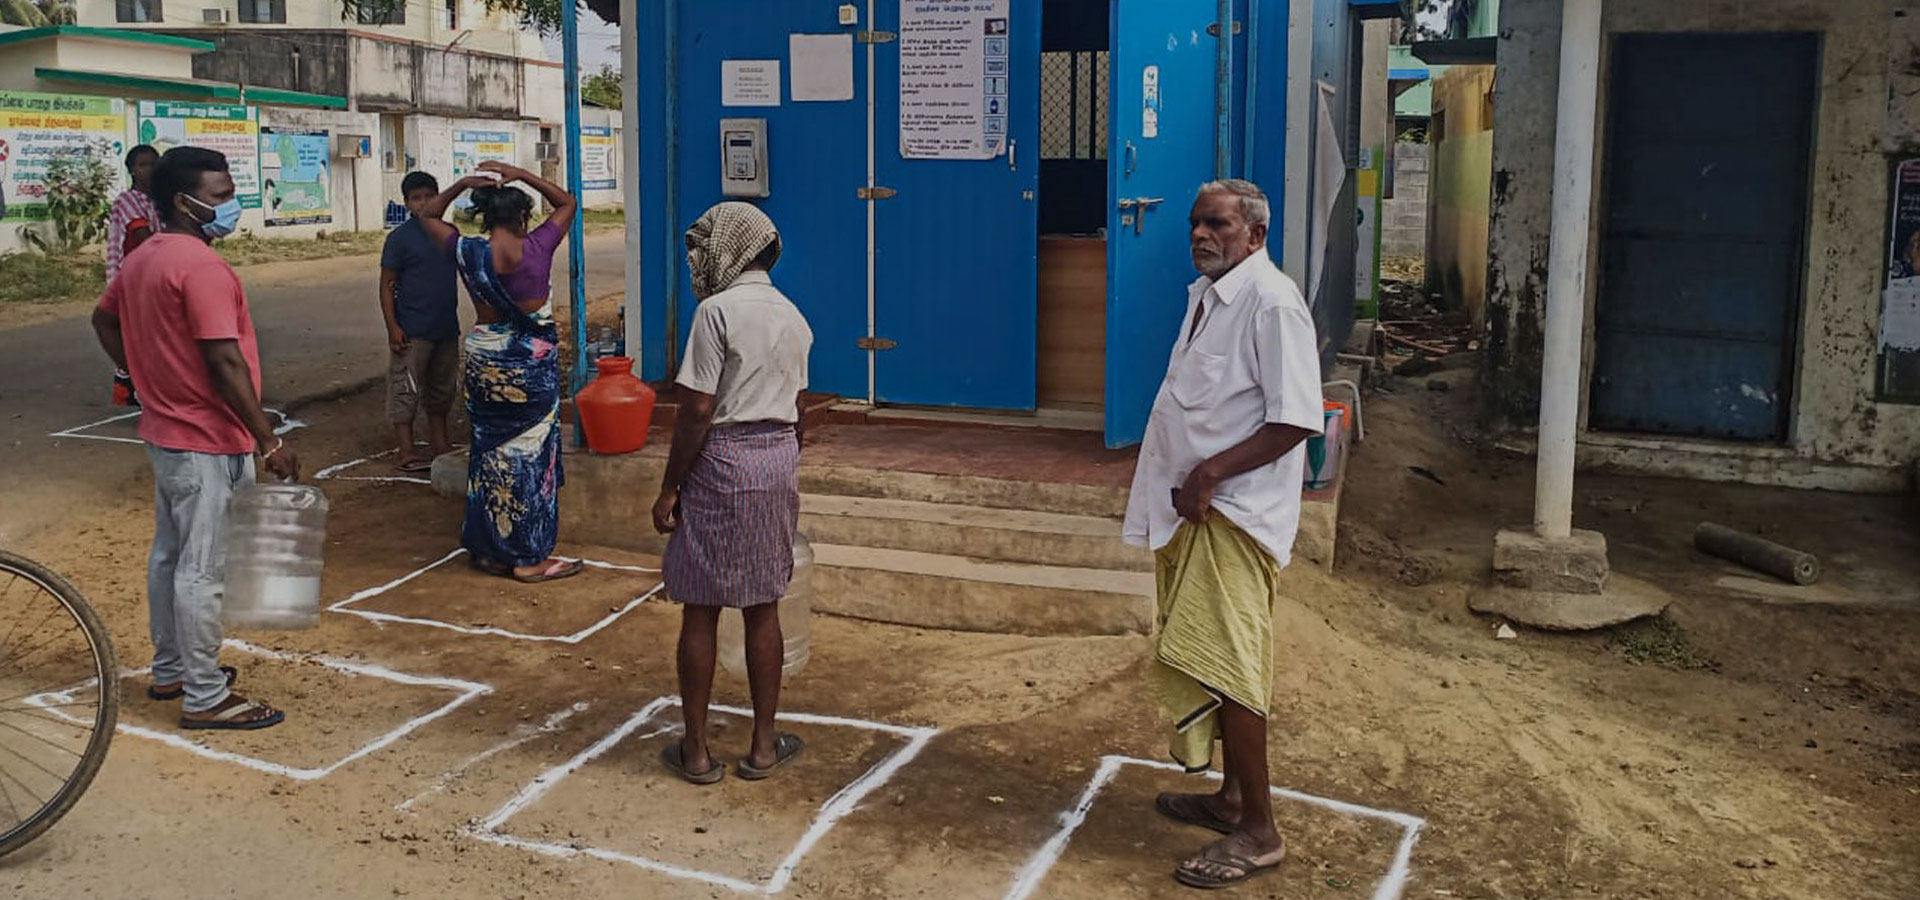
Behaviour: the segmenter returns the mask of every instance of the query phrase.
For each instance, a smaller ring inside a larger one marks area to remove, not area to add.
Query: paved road
[[[135,445],[73,438],[55,439],[48,435],[120,414],[122,410],[108,405],[108,369],[83,310],[73,317],[0,331],[0,546],[58,518],[76,503],[106,495],[121,495],[145,468],[144,458]],[[292,406],[355,389],[386,370],[385,330],[377,310],[377,261],[373,256],[257,265],[242,271],[260,342],[265,398],[269,406]],[[623,246],[619,232],[599,232],[586,238],[588,291],[594,297],[619,290],[623,276]],[[100,428],[102,434],[132,436],[131,422]],[[556,284],[562,283],[566,269],[564,252],[556,273]]]

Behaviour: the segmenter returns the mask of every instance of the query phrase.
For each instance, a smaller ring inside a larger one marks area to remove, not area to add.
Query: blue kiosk
[[[1315,152],[1313,117],[1288,115],[1291,106],[1334,90],[1336,128],[1357,131],[1357,47],[1362,6],[1397,12],[1397,4],[1351,0],[733,0],[628,0],[623,31],[639,44],[628,80],[638,112],[640,360],[648,380],[670,377],[697,304],[688,284],[681,234],[712,203],[735,198],[759,204],[781,228],[786,249],[775,279],[807,316],[817,336],[811,364],[814,389],[880,405],[1019,412],[1058,408],[1102,415],[1109,446],[1137,443],[1178,327],[1189,281],[1187,210],[1198,185],[1215,177],[1244,177],[1263,185],[1273,199],[1272,248],[1303,246],[1306,203],[1288,192],[1312,189],[1311,168],[1289,155]],[[1352,323],[1352,291],[1323,292],[1316,305],[1329,358]],[[1287,266],[1351,285],[1352,228],[1333,228],[1323,256],[1348,266]],[[1352,212],[1352,178],[1341,189]]]

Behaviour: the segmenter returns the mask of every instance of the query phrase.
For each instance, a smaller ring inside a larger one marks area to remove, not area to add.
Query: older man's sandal
[[[265,704],[250,700],[241,699],[208,718],[198,719],[183,715],[179,722],[180,728],[195,730],[232,730],[236,731],[264,729],[281,723],[286,718],[284,713]],[[244,718],[259,713],[267,713],[256,718]]]
[[[1283,842],[1278,857],[1270,863],[1263,864],[1234,852],[1222,849],[1223,841],[1208,846],[1197,856],[1180,863],[1173,873],[1176,880],[1186,886],[1209,890],[1226,888],[1246,882],[1257,876],[1277,870],[1284,861],[1286,848]],[[1225,870],[1225,874],[1213,874],[1216,869]]]

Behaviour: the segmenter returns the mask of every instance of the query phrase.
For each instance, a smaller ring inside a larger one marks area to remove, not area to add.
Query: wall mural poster
[[[479,163],[492,160],[518,166],[514,132],[507,131],[457,129],[453,133],[453,156],[452,165],[453,177],[457,179],[476,172]],[[455,202],[455,208],[465,210],[472,208],[470,194],[462,194]]]
[[[931,2],[900,0],[900,153],[907,158],[986,160],[995,158],[1005,151],[1008,131],[1010,36],[1009,0],[966,0],[962,2]]]
[[[617,171],[615,162],[616,150],[614,132],[610,126],[583,126],[581,130],[581,166],[582,186],[584,190],[612,190],[618,187]]]
[[[332,210],[329,198],[331,135],[327,129],[310,128],[263,127],[260,132],[262,150],[260,154],[266,210],[265,224],[270,227],[332,223]]]
[[[1894,166],[1892,208],[1889,232],[1888,270],[1883,297],[1879,345],[1879,392],[1882,399],[1920,403],[1920,157],[1904,159]]]
[[[157,101],[140,101],[138,135],[140,143],[152,145],[161,153],[178,146],[194,146],[220,152],[226,156],[243,208],[260,208],[262,204],[261,183],[259,175],[259,131],[257,109],[245,106]]]
[[[121,158],[124,154],[125,126],[124,102],[106,98],[0,91],[0,218],[10,221],[39,221],[47,218],[45,174],[54,157],[75,151],[97,154],[111,162],[109,168],[123,180]]]

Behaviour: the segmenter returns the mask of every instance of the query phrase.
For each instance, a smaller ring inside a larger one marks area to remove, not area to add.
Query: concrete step
[[[968,631],[1054,636],[1116,635],[1149,632],[1154,616],[1154,578],[1152,573],[990,562],[934,553],[816,543],[815,609],[830,614],[912,626]]]
[[[827,544],[957,555],[988,561],[1122,571],[1152,571],[1152,557],[1145,550],[1127,545],[1120,538],[1121,522],[1111,518],[979,507],[917,501],[803,494],[801,529],[811,540]]]

